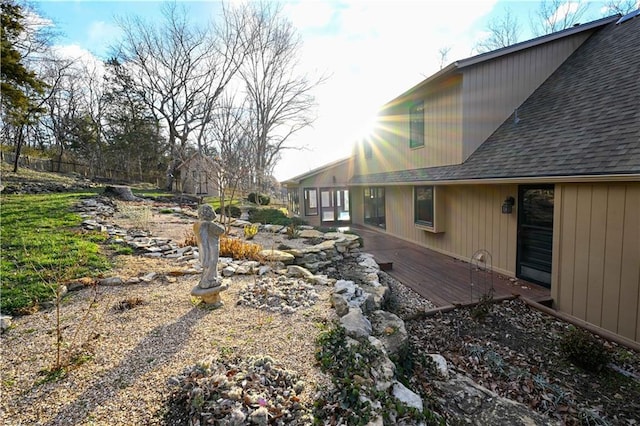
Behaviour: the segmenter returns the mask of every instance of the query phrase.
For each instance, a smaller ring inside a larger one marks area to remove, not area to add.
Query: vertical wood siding
[[[515,275],[516,250],[517,213],[501,214],[501,205],[507,196],[517,197],[517,185],[479,185],[455,186],[440,186],[436,189],[443,192],[445,217],[444,232],[435,234],[418,228],[414,225],[413,208],[413,186],[385,187],[387,216],[386,231],[397,237],[464,260],[469,260],[477,249],[486,249],[491,253],[494,268],[498,271],[511,275]],[[362,224],[362,214],[354,210],[354,223]],[[354,191],[354,205],[361,204],[362,193],[358,194]]]
[[[466,160],[514,111],[520,105],[565,61],[568,56],[587,39],[591,32],[585,32],[531,48],[468,68],[464,70],[462,114],[464,118],[463,136],[462,161]],[[523,121],[527,117],[520,117]]]
[[[375,132],[369,139],[357,144],[355,153],[357,159],[356,174],[367,174],[454,164],[459,164],[461,160],[462,125],[461,116],[461,76],[453,76],[437,86],[437,91],[432,87],[427,87],[422,91],[417,93],[411,98],[390,108],[384,115],[379,117],[379,125]],[[409,108],[413,99],[424,100],[425,114],[425,143],[423,147],[409,148]],[[373,158],[365,159],[362,144],[370,144]]]
[[[346,188],[350,179],[353,174],[353,161],[349,160],[332,166],[327,167],[310,176],[301,180],[297,188],[300,204],[300,215],[303,220],[307,221],[310,226],[321,226],[321,220],[320,214],[309,216],[305,216],[304,201],[304,189],[308,188],[317,190],[319,196],[321,188],[335,187],[340,188]]]
[[[614,184],[557,184],[554,225],[554,256],[552,294],[559,310],[633,340],[640,341],[640,183]]]

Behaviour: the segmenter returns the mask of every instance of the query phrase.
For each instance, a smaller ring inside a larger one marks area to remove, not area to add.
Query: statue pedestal
[[[220,292],[228,289],[228,285],[220,285],[215,287],[209,288],[204,289],[197,285],[191,290],[191,295],[199,298],[206,304],[210,307],[217,308],[222,306],[223,304],[220,297]]]

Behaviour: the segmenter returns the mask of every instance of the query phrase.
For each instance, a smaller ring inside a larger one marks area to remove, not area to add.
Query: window
[[[305,216],[313,216],[318,215],[318,208],[317,189],[306,188],[304,190]]]
[[[288,199],[289,209],[293,214],[298,215],[300,214],[299,197],[299,188],[295,187],[297,188],[288,188],[287,193]]]
[[[415,223],[418,224],[430,227],[434,226],[434,186],[420,186],[414,188],[414,201]]]
[[[364,223],[382,228],[386,228],[385,215],[385,191],[383,187],[370,187],[368,188],[364,188]]]
[[[424,146],[424,131],[425,133],[424,124],[424,102],[420,102],[414,103],[410,110],[410,140],[409,142],[410,148],[415,148]]]

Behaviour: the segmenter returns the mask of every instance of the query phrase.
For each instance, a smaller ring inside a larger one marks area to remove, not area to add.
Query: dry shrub
[[[220,239],[220,256],[226,257],[230,257],[234,259],[243,259],[260,261],[260,251],[262,250],[262,246],[224,235]]]
[[[140,230],[149,231],[152,215],[152,211],[150,206],[145,204],[141,205],[118,201],[116,203],[119,214],[119,216],[129,222],[129,227]]]
[[[181,247],[185,247],[189,246],[193,247],[197,246],[197,242],[196,237],[193,231],[194,230],[189,229],[191,230],[186,231],[184,235],[184,241],[177,244]]]

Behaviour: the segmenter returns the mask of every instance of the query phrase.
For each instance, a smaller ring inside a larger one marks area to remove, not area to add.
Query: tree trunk
[[[21,152],[21,149],[23,141],[23,130],[24,126],[22,125],[21,125],[18,132],[16,143],[16,147],[14,163],[13,172],[17,174],[19,164],[19,160]]]
[[[141,199],[133,194],[130,187],[126,186],[114,185],[110,185],[105,187],[103,195],[120,199],[126,201],[140,201]]]

